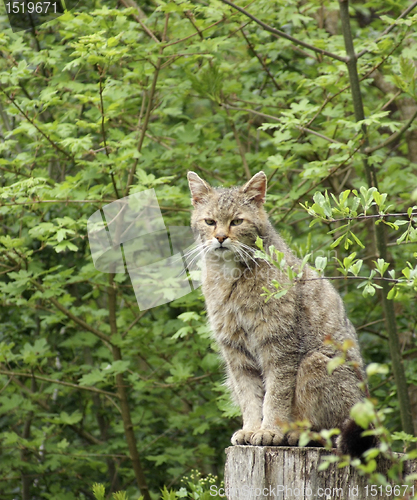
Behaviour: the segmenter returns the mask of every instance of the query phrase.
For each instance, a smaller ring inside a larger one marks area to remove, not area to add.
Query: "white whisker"
[[[248,262],[248,258],[254,262],[258,267],[259,265],[260,264],[256,261],[251,253],[253,253],[254,249],[243,243],[239,242],[233,245],[233,250],[240,256],[243,261],[247,263]]]
[[[198,246],[198,252],[189,260],[188,260],[192,253],[190,253],[186,255],[186,259],[187,267],[189,268],[201,257],[199,256],[204,256],[208,252],[210,248],[203,245]]]
[[[254,247],[249,247],[249,246],[243,243],[241,243],[242,246],[248,249],[253,253],[258,249],[252,248]],[[264,259],[262,259],[268,266],[272,268],[273,267],[271,263],[268,261]],[[259,266],[259,263],[258,264]]]
[[[203,244],[198,244],[190,249],[186,252],[184,254],[185,257],[189,257],[190,256],[194,253],[200,250],[203,246]]]
[[[197,245],[199,246],[194,247],[187,252],[182,256],[180,258],[184,257],[185,258],[186,268],[183,269],[176,277],[180,277],[184,275],[186,273],[186,269],[189,271],[193,270],[191,268],[193,265],[200,257],[205,255],[209,249],[209,246],[208,248],[202,244]],[[190,257],[192,257],[191,259],[190,261]]]
[[[240,248],[240,251],[250,259],[259,267],[259,264],[248,251],[243,248]]]

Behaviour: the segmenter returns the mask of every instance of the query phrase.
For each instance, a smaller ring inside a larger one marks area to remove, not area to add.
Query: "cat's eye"
[[[243,220],[244,219],[235,219],[231,221],[230,225],[233,226],[237,226],[241,224],[242,224]]]
[[[213,226],[217,223],[212,219],[205,219],[206,224],[210,226]]]

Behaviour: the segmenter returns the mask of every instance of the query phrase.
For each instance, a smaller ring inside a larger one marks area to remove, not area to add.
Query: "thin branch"
[[[87,457],[93,457],[114,458],[120,458],[124,460],[128,460],[130,458],[128,455],[114,454],[109,454],[89,453],[85,453],[79,454],[73,453],[69,453],[53,451],[49,451],[47,455],[58,455],[74,457],[82,458]]]
[[[46,402],[42,400],[36,395],[23,383],[19,380],[12,376],[11,378],[14,383],[19,386],[20,389],[27,394],[27,396],[31,398],[35,403],[45,410],[49,412],[51,411],[50,407]],[[85,439],[89,442],[96,445],[102,445],[105,443],[98,439],[94,436],[83,429],[78,427],[75,425],[67,425],[75,432],[81,437]],[[114,399],[108,398],[112,401]]]
[[[299,203],[301,199],[314,189],[327,180],[335,173],[340,169],[345,166],[348,161],[361,149],[362,145],[359,145],[349,156],[349,157],[340,164],[330,170],[329,174],[327,176],[311,185],[306,191],[297,198],[279,221],[279,223],[285,220],[294,207]],[[296,187],[299,188],[303,186],[308,181],[304,180]],[[284,198],[289,196],[287,194]],[[268,215],[269,215],[273,212],[271,211]]]
[[[122,411],[121,409],[112,398],[106,395],[105,398],[109,400],[113,405],[116,409],[119,414],[122,415]]]
[[[130,455],[132,466],[138,487],[145,500],[151,500],[149,489],[142,465],[137,445],[137,440],[134,431],[126,386],[123,373],[118,373],[115,378],[120,402],[120,407],[123,424],[124,432]],[[109,317],[110,330],[112,335],[116,335],[118,332],[116,317],[117,301],[117,296],[116,289],[114,285],[114,273],[109,273],[109,281],[107,289]],[[122,356],[121,349],[117,346],[113,344],[112,349],[113,361],[122,361]]]
[[[228,19],[224,17],[218,21],[213,23],[207,27],[199,30],[199,32],[202,33],[223,22],[227,21],[232,17],[236,15],[234,11]],[[181,39],[173,41],[164,45],[164,48],[181,43],[199,34],[198,32],[196,32]],[[252,21],[249,21],[249,22],[240,27],[235,31],[229,34],[227,37],[228,38],[244,27]]]
[[[227,182],[225,178],[219,175],[213,171],[211,170],[209,170],[195,163],[193,163],[193,168],[199,170],[207,175],[212,177],[218,180],[223,184],[226,184]]]
[[[79,390],[84,390],[101,394],[112,397],[119,398],[118,394],[102,390],[94,387],[86,386],[82,386],[75,384],[58,380],[51,378],[33,374],[33,373],[18,372],[14,372],[0,369],[0,374],[7,375],[11,377],[20,377],[33,378],[47,382],[61,385],[73,388]]]
[[[307,43],[297,39],[286,33],[270,26],[265,23],[251,14],[247,11],[241,7],[236,5],[228,0],[220,0],[224,3],[237,10],[251,19],[261,26],[267,31],[271,33],[275,36],[280,38],[284,38],[292,42],[297,45],[300,45],[306,48],[315,52],[346,63],[346,58],[330,52],[323,49],[320,49]]]
[[[371,326],[378,323],[384,322],[384,319],[382,318],[362,325],[356,328],[357,331],[363,329],[368,328],[366,327]]]
[[[252,176],[246,159],[245,152],[244,148],[240,140],[239,135],[234,122],[228,110],[228,109],[227,105],[225,108],[227,114],[230,121],[230,123],[239,151],[246,176],[247,180],[250,180]]]
[[[404,212],[400,213],[395,213],[377,214],[365,215],[361,215],[354,217],[349,217],[341,218],[337,219],[333,218],[324,219],[325,221],[330,223],[335,222],[350,220],[371,219],[382,219],[386,217],[398,217],[405,216],[410,218],[410,220],[413,216],[417,216],[417,212],[412,212],[409,217],[408,212]]]
[[[224,103],[220,103],[221,106],[227,109],[230,109],[238,111],[243,111],[254,114],[260,116],[264,118],[271,119],[275,121],[279,121],[279,118],[272,115],[271,115],[264,113],[248,108],[243,108],[234,106]]]
[[[164,48],[181,43],[193,37],[194,37],[199,34],[197,32],[181,39],[173,41],[164,45],[163,48]],[[224,22],[224,19],[222,19],[212,24],[205,28],[200,30],[200,34],[201,33],[221,23],[222,22]]]
[[[122,335],[123,338],[134,326],[144,316],[149,310],[145,310],[136,317],[127,328]]]
[[[375,39],[373,43],[377,43],[379,40],[392,31],[397,24],[397,21],[403,18],[409,14],[417,5],[417,1],[415,1],[406,9],[405,10],[395,21],[382,32],[380,36]],[[370,52],[370,49],[365,49],[363,50],[356,55],[358,59],[368,52]]]
[[[340,8],[342,30],[344,39],[347,56],[346,62],[348,70],[351,91],[355,117],[356,121],[364,121],[364,113],[358,73],[357,66],[357,60],[354,47],[350,24],[349,11],[349,5],[347,0],[339,0]],[[366,130],[364,126],[362,128],[366,138]]]
[[[138,11],[138,15],[133,14],[134,19],[138,22],[143,29],[148,35],[151,38],[157,43],[160,43],[160,41],[144,23],[142,20],[145,16],[142,10],[134,1],[135,0],[120,0],[123,5],[128,8],[132,7],[136,9]]]
[[[411,125],[417,116],[417,109],[414,114],[412,116],[404,125],[400,130],[393,134],[379,145],[373,147],[369,147],[365,148],[364,152],[367,154],[371,154],[375,151],[387,146],[398,139]]]
[[[28,122],[32,124],[38,131],[53,147],[72,161],[75,159],[71,155],[61,148],[45,133],[39,128],[35,121],[30,118],[21,108],[11,96],[4,90],[3,86],[0,85],[0,90],[12,103],[25,118]]]
[[[308,133],[316,136],[322,139],[335,144],[345,144],[341,142],[324,135],[306,127],[300,126],[296,126],[297,129],[303,132],[307,132]]]
[[[335,98],[343,93],[350,88],[350,84],[349,84],[334,94],[326,98],[326,99],[320,107],[316,113],[311,119],[308,124],[309,127],[314,121],[317,117],[321,115],[322,110]],[[371,76],[373,72],[381,66],[402,43],[403,39],[401,39],[392,49],[389,53],[384,56],[379,63],[378,63],[367,72],[364,76],[360,77],[359,81],[361,82]],[[381,109],[383,109],[387,106],[397,97],[403,92],[399,91],[397,95],[390,99]]]
[[[138,152],[140,152],[142,148],[150,118],[152,110],[154,95],[155,97],[156,86],[160,71],[162,63],[162,56],[164,48],[162,44],[159,49],[159,56],[156,65],[153,79],[150,91],[150,95],[148,100],[148,104],[144,120],[144,123],[142,127],[142,131],[137,148]],[[129,189],[133,181],[136,170],[137,165],[139,160],[136,158],[132,167],[129,173],[128,179],[125,191],[125,196],[127,196],[129,192]],[[165,41],[168,25],[168,15],[166,15],[164,30],[162,41]]]
[[[258,111],[247,108],[243,108],[237,107],[222,103],[222,106],[227,109],[230,109],[240,111],[244,111],[250,113],[269,119],[279,122],[279,118],[273,116],[268,114],[262,113]],[[326,136],[306,127],[302,126],[294,126],[299,130],[303,132],[307,132],[311,134],[319,137],[329,142],[337,144],[345,144],[333,139]]]
[[[241,29],[241,32],[250,49],[251,49],[254,54],[265,71],[269,76],[275,87],[279,92],[280,88],[274,77],[270,71],[268,67],[256,51],[253,45],[248,38],[243,29]]]
[[[22,206],[38,204],[49,203],[66,203],[64,204],[73,203],[96,203],[100,204],[105,203],[111,203],[115,201],[114,199],[107,200],[103,199],[101,200],[33,200],[25,202],[3,203],[0,200],[0,206],[17,206],[21,205]],[[175,207],[158,205],[160,209],[163,210],[175,212],[190,212],[191,209],[180,207]],[[219,178],[210,172],[214,177]]]
[[[200,40],[204,40],[204,37],[201,30],[198,27],[195,22],[193,14],[191,11],[186,11],[184,14],[186,18],[188,18],[190,22],[193,26],[200,38]]]
[[[109,157],[109,153],[107,143],[105,127],[105,118],[103,98],[103,87],[102,80],[104,76],[104,73],[98,65],[99,75],[99,89],[100,101],[101,123],[101,128],[102,134],[105,153],[108,159]],[[114,190],[117,198],[120,198],[115,180],[114,175],[113,169],[111,169],[110,174]]]
[[[110,203],[116,200],[112,199],[107,200],[105,199],[93,200],[67,200],[69,199],[63,200],[56,199],[54,200],[33,200],[22,202],[4,203],[0,201],[0,206],[8,206],[29,205],[47,203],[66,203],[64,204],[73,203]]]
[[[405,432],[409,434],[414,434],[414,428],[408,391],[397,331],[396,318],[393,301],[388,299],[388,294],[390,290],[388,282],[382,280],[382,302],[389,341],[389,346],[392,363],[392,367],[397,388],[397,392],[401,418],[402,427]],[[364,110],[362,102],[358,71],[357,70],[357,60],[355,56],[349,13],[349,4],[348,0],[339,0],[341,23],[345,47],[348,57],[348,62],[347,62],[356,122],[364,120]],[[375,227],[376,245],[379,256],[387,262],[388,258],[386,241],[387,239],[385,225],[380,224]],[[376,172],[365,156],[363,163],[365,173],[367,180],[368,187],[378,187]],[[362,150],[365,150],[368,145],[366,127],[362,125],[362,130],[364,134],[364,142]]]
[[[121,2],[125,5],[127,5],[136,9],[138,13],[139,18],[142,20],[148,19],[145,13],[134,0],[125,0],[125,2]]]
[[[7,274],[15,270],[20,268],[20,264],[17,265],[13,267],[9,267],[5,270],[0,272],[0,275]]]
[[[111,338],[99,330],[88,324],[80,318],[79,318],[72,313],[59,302],[56,298],[52,297],[48,297],[46,300],[50,301],[59,310],[70,319],[72,320],[86,330],[92,333],[108,344],[112,346]],[[38,282],[34,280],[30,280],[32,284],[42,292],[46,290]]]
[[[402,283],[408,281],[405,279],[399,279],[380,277],[376,276],[372,278],[364,276],[324,276],[316,278],[304,278],[306,279],[301,278],[294,281],[307,282],[307,281],[330,280],[363,280],[361,281],[368,280],[366,281],[372,280],[389,282],[394,283]]]
[[[0,166],[0,170],[2,170],[6,172],[11,173],[15,175],[20,175],[28,178],[32,178],[33,177],[29,174],[25,174],[27,173],[13,171],[6,168],[2,166]]]
[[[191,377],[180,382],[170,383],[164,383],[154,382],[153,387],[156,388],[167,388],[178,387],[179,385],[183,385],[195,382],[198,382],[207,378],[210,378],[214,375],[211,373],[203,375],[196,377]]]
[[[145,136],[158,144],[160,144],[164,149],[172,151],[173,149],[172,147],[162,141],[163,140],[158,137],[155,137],[151,135],[151,134],[147,132],[145,135],[147,135]]]
[[[7,381],[5,385],[1,388],[0,393],[0,394],[3,393],[3,392],[8,386],[12,381],[13,379],[11,376]]]

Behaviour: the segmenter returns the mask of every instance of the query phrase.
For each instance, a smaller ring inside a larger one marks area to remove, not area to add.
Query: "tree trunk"
[[[245,446],[234,446],[226,449],[227,457],[225,471],[225,492],[228,500],[258,500],[263,499],[286,500],[293,498],[299,500],[333,499],[342,500],[384,500],[396,497],[411,498],[417,491],[417,480],[413,486],[406,488],[404,480],[398,481],[397,491],[390,493],[390,487],[374,486],[372,490],[372,485],[352,467],[346,467],[339,469],[335,463],[331,463],[326,470],[321,471],[317,470],[322,457],[331,453],[323,448],[271,447]],[[403,477],[417,472],[417,461],[404,462],[403,471]],[[390,461],[386,459],[378,459],[377,471],[385,475],[390,465]]]

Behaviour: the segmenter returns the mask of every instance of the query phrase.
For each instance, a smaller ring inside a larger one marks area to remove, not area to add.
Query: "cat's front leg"
[[[247,445],[251,444],[251,440],[254,433],[261,427],[262,421],[262,412],[263,390],[261,377],[260,373],[248,373],[244,368],[234,372],[232,376],[229,376],[229,383],[232,387],[233,392],[237,400],[241,410],[243,419],[243,427],[234,433],[231,439],[232,445]]]
[[[283,445],[286,441],[283,428],[291,421],[291,410],[295,387],[295,382],[294,364],[281,362],[279,369],[276,365],[274,369],[265,374],[265,386],[266,390],[263,405],[263,419],[260,429],[253,434],[251,438],[250,443],[255,446],[274,446]]]
[[[254,359],[241,345],[229,343],[226,345],[222,344],[222,354],[226,362],[227,371],[228,375],[227,382],[230,389],[241,410],[243,419],[243,427],[234,433],[231,439],[232,445],[247,445],[251,444],[251,439],[254,433],[261,428],[262,420],[262,412],[264,396],[264,388],[263,381],[260,370],[257,367]]]

